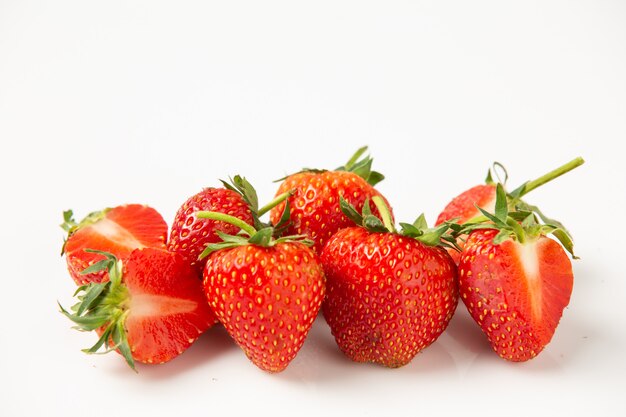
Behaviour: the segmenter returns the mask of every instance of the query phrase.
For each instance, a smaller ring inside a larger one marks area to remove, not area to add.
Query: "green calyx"
[[[528,240],[536,239],[540,235],[553,234],[574,259],[578,259],[573,252],[573,238],[562,223],[543,214],[538,207],[525,202],[522,197],[539,187],[582,165],[584,161],[582,157],[578,157],[534,180],[525,182],[511,192],[506,192],[504,187],[508,177],[508,173],[502,164],[495,162],[489,171],[485,182],[496,186],[496,198],[495,213],[490,213],[477,206],[482,214],[461,225],[453,224],[454,218],[447,223],[451,226],[453,236],[458,237],[471,231],[482,228],[495,228],[501,231],[494,239],[494,243],[498,244],[511,238],[523,243]],[[498,182],[494,182],[494,176],[498,178]]]
[[[216,251],[250,244],[265,247],[270,247],[282,242],[297,241],[310,246],[313,242],[300,235],[281,237],[290,224],[290,205],[288,199],[293,194],[293,190],[280,194],[267,204],[259,208],[258,197],[255,188],[243,177],[237,175],[228,182],[222,181],[225,188],[239,193],[247,204],[253,215],[254,225],[251,225],[240,219],[224,213],[209,211],[199,211],[195,213],[195,217],[225,222],[237,227],[241,230],[235,235],[231,235],[221,232],[216,232],[223,241],[207,245],[198,259],[202,259]],[[284,201],[285,207],[279,221],[274,225],[261,221],[259,218]]]
[[[361,214],[340,195],[340,206],[343,213],[357,225],[373,233],[392,233],[399,234],[393,223],[390,211],[384,200],[379,196],[372,197],[372,201],[380,214],[380,218],[374,215],[371,211],[369,199],[366,199]],[[400,223],[401,230],[400,234],[417,240],[428,246],[433,246],[456,247],[456,241],[448,232],[450,226],[445,223],[435,228],[430,228],[429,229],[423,213],[412,224],[406,223]]]
[[[246,178],[239,175],[236,175],[228,182],[221,180],[224,187],[241,195],[243,199],[247,204],[252,214],[255,228],[260,230],[271,226],[271,224],[262,222],[260,219],[263,215],[293,195],[293,189],[277,196],[267,204],[260,208],[259,207],[258,198],[256,190]]]
[[[73,210],[67,210],[63,212],[63,223],[60,224],[60,227],[68,234],[64,239],[64,241],[61,252],[62,256],[65,252],[65,248],[67,241],[71,235],[81,228],[94,224],[103,219],[111,208],[106,208],[102,210],[90,213],[86,216],[79,222],[76,222],[73,216]]]
[[[200,211],[196,213],[197,218],[202,218],[225,222],[240,228],[240,232],[236,235],[232,235],[221,232],[216,232],[223,241],[207,245],[203,252],[199,255],[199,259],[202,259],[217,251],[241,246],[252,245],[264,247],[271,247],[280,243],[291,242],[299,242],[309,246],[313,245],[312,241],[307,239],[305,235],[299,235],[287,236],[276,238],[277,232],[284,228],[289,222],[289,205],[288,201],[280,220],[275,227],[269,226],[264,226],[258,230],[253,226],[235,217],[224,213],[207,211]]]
[[[358,149],[352,156],[346,164],[335,169],[337,171],[344,171],[351,172],[365,179],[370,185],[374,186],[380,182],[385,178],[383,174],[372,170],[373,158],[369,155],[364,156],[366,157],[361,158],[365,153],[369,147],[365,146]]]
[[[359,148],[345,164],[335,169],[335,171],[340,171],[351,172],[359,176],[365,180],[371,185],[374,186],[380,182],[385,178],[380,172],[374,171],[372,169],[373,158],[369,155],[363,156],[369,147],[365,146],[360,148]],[[317,169],[305,168],[298,172],[287,176],[286,176],[275,181],[276,183],[282,181],[292,175],[303,173],[323,173],[329,171],[325,169]]]
[[[76,324],[74,328],[80,331],[92,331],[98,329],[103,329],[102,335],[93,346],[82,351],[89,354],[106,353],[118,349],[130,367],[136,371],[135,365],[128,342],[124,325],[128,312],[128,304],[129,296],[127,288],[122,284],[122,263],[113,255],[107,252],[85,249],[86,252],[96,253],[106,257],[82,271],[83,275],[104,270],[108,271],[109,281],[101,283],[92,283],[79,287],[74,295],[80,301],[67,310],[59,304],[60,312]],[[98,352],[103,346],[106,348],[103,352]]]
[[[519,200],[514,200],[506,193],[502,184],[498,183],[496,187],[496,201],[494,213],[489,212],[477,206],[482,214],[479,218],[474,219],[462,224],[457,224],[454,219],[444,223],[449,226],[454,237],[458,237],[479,229],[496,229],[500,232],[493,238],[493,243],[497,245],[509,239],[524,243],[535,240],[540,236],[552,234],[557,238],[574,259],[578,259],[573,253],[573,239],[567,230],[559,223],[544,216],[535,206],[531,206]],[[511,201],[516,203],[511,211],[510,207]]]

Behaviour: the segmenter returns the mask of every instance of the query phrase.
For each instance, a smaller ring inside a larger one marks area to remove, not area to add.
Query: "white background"
[[[226,415],[248,411],[268,415],[391,415],[547,415],[626,415],[626,324],[623,234],[621,223],[626,203],[623,142],[626,138],[626,3],[622,1],[261,1],[0,1],[0,122],[1,240],[0,415],[110,416],[143,413],[153,416]],[[256,184],[262,201],[270,200],[277,186],[271,181],[305,166],[335,168],[362,144],[369,144],[377,168],[388,177],[379,187],[392,203],[398,220],[411,221],[423,210],[431,222],[453,196],[482,180],[492,160],[506,164],[514,186],[580,155],[587,164],[527,197],[571,228],[581,260],[574,263],[575,290],[552,343],[536,360],[516,365],[497,358],[461,304],[448,330],[410,364],[397,370],[349,362],[337,349],[325,323],[318,320],[299,355],[285,372],[270,376],[254,367],[221,329],[213,328],[182,356],[163,366],[141,366],[135,375],[118,355],[88,356],[78,350],[93,343],[94,335],[75,332],[58,311],[57,300],[69,305],[74,287],[59,252],[62,241],[61,211],[72,207],[80,218],[91,210],[135,201],[156,207],[169,223],[181,202],[204,186],[218,186],[217,180],[240,172]]]

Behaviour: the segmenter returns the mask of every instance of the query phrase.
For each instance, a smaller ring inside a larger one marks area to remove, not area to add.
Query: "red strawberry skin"
[[[198,275],[202,274],[203,267],[206,260],[202,261],[197,259],[207,244],[221,242],[217,233],[218,231],[228,234],[237,234],[240,229],[228,223],[207,219],[196,218],[195,213],[199,211],[213,211],[227,214],[238,218],[252,225],[253,221],[252,213],[240,194],[234,191],[223,188],[206,188],[189,198],[177,211],[172,227],[168,244],[168,249],[181,255],[197,270]]]
[[[99,254],[85,252],[84,249],[93,249],[111,253],[120,259],[126,259],[134,249],[149,247],[164,249],[167,235],[167,224],[159,213],[151,207],[137,204],[129,204],[103,211],[101,216],[96,222],[80,227],[69,236],[64,247],[64,251],[69,272],[76,283],[82,285],[92,282],[98,283],[108,280],[108,273],[104,271],[82,275],[82,271],[94,263],[105,258]]]
[[[360,227],[352,227],[338,231],[327,243],[320,256],[327,280],[327,295],[322,308],[324,316],[340,349],[355,362],[374,362],[389,367],[397,367],[405,365],[420,351],[434,342],[445,329],[454,313],[458,299],[458,291],[456,281],[456,266],[445,250],[426,246],[417,240],[390,233],[371,233]]]
[[[496,188],[494,184],[482,184],[471,188],[460,194],[451,201],[447,205],[437,218],[436,225],[443,223],[444,221],[451,220],[455,218],[459,218],[458,223],[463,223],[481,214],[476,205],[492,213],[495,206]]]
[[[535,242],[524,245],[509,239],[496,246],[491,242],[499,231],[488,229],[473,231],[466,242],[459,266],[459,281],[461,298],[472,316],[486,335],[493,348],[502,358],[516,362],[529,360],[537,356],[552,339],[564,309],[568,305],[573,287],[573,274],[570,260],[561,246],[554,240],[541,235]]]
[[[217,321],[206,300],[202,286],[195,273],[186,261],[179,255],[162,250],[147,248],[133,251],[124,265],[122,282],[128,293],[128,298],[124,303],[127,309],[125,324],[128,340],[134,360],[144,363],[155,364],[167,362],[185,351],[200,335]]]
[[[267,372],[279,372],[284,370],[300,349],[319,311],[325,292],[323,271],[311,249],[300,243],[288,242],[269,247],[248,245],[214,252],[208,258],[204,272],[204,288],[210,305],[229,333],[254,364]]]
[[[437,218],[436,225],[439,225],[445,221],[451,220],[457,218],[457,223],[463,223],[480,215],[482,215],[476,206],[480,207],[492,213],[495,207],[496,189],[495,185],[491,184],[483,184],[470,188],[453,199],[444,209]],[[447,249],[457,266],[459,262],[459,252],[453,249]],[[462,250],[466,236],[464,235],[459,237],[457,243]]]
[[[292,223],[285,234],[306,235],[315,242],[313,249],[319,254],[325,243],[334,233],[343,228],[352,226],[355,224],[341,212],[339,201],[340,195],[361,213],[366,199],[369,198],[373,214],[379,216],[378,211],[371,202],[372,197],[381,196],[389,208],[387,200],[372,186],[359,176],[351,172],[337,171],[326,171],[321,173],[317,172],[303,172],[289,176],[280,185],[276,195],[292,190],[296,192],[288,199],[290,206],[291,214],[290,218]],[[281,203],[269,212],[272,224],[277,224],[283,212],[286,203]]]

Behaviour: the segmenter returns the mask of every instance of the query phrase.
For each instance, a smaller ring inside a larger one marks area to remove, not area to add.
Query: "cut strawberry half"
[[[480,223],[468,223],[455,227],[457,234],[467,234],[468,238],[460,255],[458,272],[461,297],[471,315],[486,335],[492,347],[502,358],[516,362],[529,360],[537,356],[552,339],[564,309],[568,305],[573,286],[573,271],[566,250],[573,254],[573,242],[570,235],[560,224],[544,223],[539,222],[540,216],[537,212],[519,209],[509,211],[507,201],[508,197],[502,185],[498,184],[496,188],[496,200],[494,213],[479,209],[486,220]],[[546,236],[550,234],[557,238],[563,246]]]
[[[72,211],[64,212],[64,223],[60,226],[69,233],[61,252],[65,255],[70,275],[79,286],[91,282],[102,282],[107,280],[108,275],[106,269],[82,275],[83,270],[97,262],[106,258],[96,252],[84,252],[89,249],[111,253],[121,260],[127,258],[134,249],[150,247],[165,249],[167,230],[167,224],[159,213],[151,207],[137,204],[130,204],[91,213],[78,223],[72,218]]]
[[[524,243],[509,239],[497,245],[492,244],[498,230],[476,230],[469,235],[459,266],[461,296],[471,314],[485,333],[495,351],[503,358],[513,361],[524,361],[535,357],[550,341],[556,330],[564,308],[568,305],[573,286],[573,276],[571,263],[565,251],[557,242],[544,236],[540,236],[534,240]]]
[[[218,321],[210,308],[203,292],[202,285],[194,271],[180,255],[162,250],[151,248],[135,249],[125,262],[106,252],[94,251],[105,259],[89,267],[84,273],[107,269],[110,281],[82,286],[78,292],[79,303],[73,306],[70,313],[61,307],[61,311],[84,331],[96,330],[100,337],[96,344],[85,351],[94,354],[103,346],[121,353],[133,370],[135,361],[152,364],[167,362],[183,352],[207,329]]]

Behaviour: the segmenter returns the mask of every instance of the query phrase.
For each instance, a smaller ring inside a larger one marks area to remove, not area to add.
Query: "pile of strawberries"
[[[207,188],[186,200],[177,212],[168,236],[168,225],[157,211],[144,205],[130,204],[95,212],[76,223],[70,210],[64,213],[63,229],[68,233],[62,249],[70,274],[78,286],[75,306],[60,310],[82,331],[95,331],[100,338],[85,352],[118,351],[134,370],[136,363],[164,363],[183,353],[204,331],[220,322],[253,363],[267,372],[281,372],[295,358],[321,308],[338,346],[345,355],[356,362],[375,362],[390,367],[404,366],[442,334],[453,316],[460,297],[498,355],[513,362],[535,358],[550,341],[572,293],[573,279],[571,263],[565,249],[574,257],[572,240],[565,227],[522,199],[526,193],[584,163],[580,157],[509,192],[505,190],[506,170],[496,162],[483,185],[473,187],[451,200],[431,229],[422,214],[412,223],[400,223],[398,231],[388,200],[373,187],[385,177],[371,169],[372,161],[363,147],[343,166],[335,170],[304,170],[283,179],[273,201],[260,208],[256,192],[246,179],[238,176],[219,188]],[[268,224],[260,219],[269,212]]]

